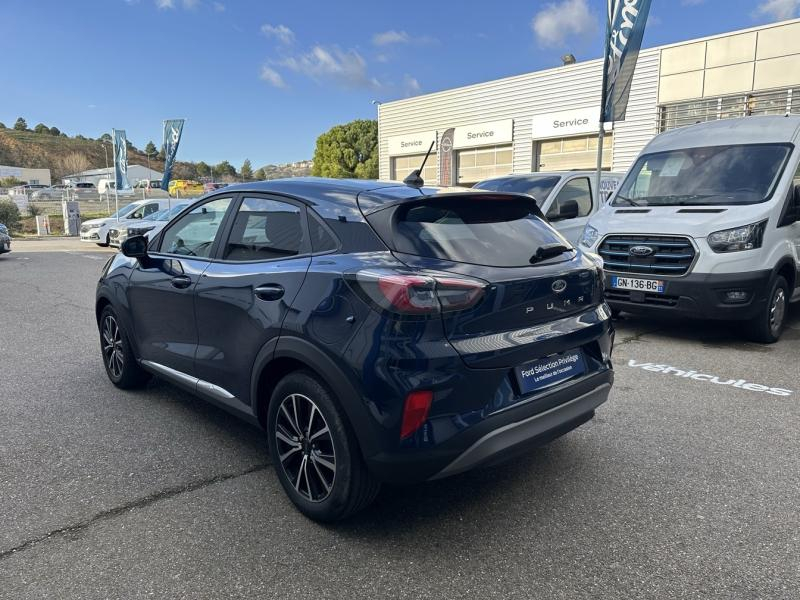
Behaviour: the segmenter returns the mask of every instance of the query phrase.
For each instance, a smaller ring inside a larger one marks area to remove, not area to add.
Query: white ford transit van
[[[761,116],[710,122],[665,132],[655,137],[644,149],[609,203],[591,218],[581,237],[580,246],[604,258],[607,301],[615,313],[622,311],[655,314],[675,314],[690,317],[745,321],[751,337],[759,342],[774,343],[783,331],[788,302],[800,299],[797,287],[800,241],[800,116]]]

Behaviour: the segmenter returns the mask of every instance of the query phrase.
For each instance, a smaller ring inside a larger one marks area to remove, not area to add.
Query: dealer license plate
[[[516,375],[522,395],[555,385],[584,373],[586,369],[585,362],[582,351],[578,349],[569,351],[520,366],[515,369]]]
[[[664,281],[612,276],[611,279],[611,287],[617,289],[622,289],[664,294]]]

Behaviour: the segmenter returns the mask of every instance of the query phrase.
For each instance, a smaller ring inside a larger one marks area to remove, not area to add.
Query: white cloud
[[[533,17],[531,26],[540,44],[544,45],[563,46],[566,42],[568,37],[590,34],[597,30],[598,21],[590,12],[586,0],[566,0],[558,4],[550,3]]]
[[[186,9],[195,9],[198,3],[198,0],[182,0],[183,7]]]
[[[421,90],[421,86],[416,78],[406,74],[403,80],[403,85],[406,96],[412,96],[418,94]]]
[[[758,5],[757,13],[761,15],[766,15],[778,19],[788,19],[797,15],[800,10],[800,0],[767,0]]]
[[[410,42],[410,37],[406,31],[400,31],[391,30],[374,34],[372,38],[373,44],[379,46],[394,44],[404,44]]]
[[[212,5],[214,11],[217,12],[224,12],[226,9],[226,5],[220,2],[213,2]]]
[[[172,9],[175,7],[174,4],[174,0],[155,0],[155,3],[158,9]]]
[[[269,66],[263,65],[261,71],[259,78],[264,81],[277,88],[285,88],[286,84],[281,74],[276,71]]]
[[[274,38],[279,42],[286,45],[292,44],[295,40],[295,34],[291,29],[281,24],[275,26],[268,24],[263,24],[260,31],[267,37]]]
[[[377,88],[381,85],[377,80],[368,76],[366,62],[358,52],[352,49],[345,51],[336,46],[328,48],[318,45],[306,53],[282,59],[276,63],[288,69],[306,76],[316,81],[327,80],[332,81],[346,88]]]

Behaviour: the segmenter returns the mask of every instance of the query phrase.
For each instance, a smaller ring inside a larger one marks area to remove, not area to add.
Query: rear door
[[[309,238],[304,204],[281,197],[255,194],[242,194],[214,262],[205,270],[195,290],[195,308],[197,319],[198,345],[195,364],[198,377],[222,389],[222,396],[237,398],[245,403],[249,402],[251,369],[256,355],[266,343],[280,334],[282,323],[303,283],[311,262]]]
[[[194,306],[194,287],[209,264],[217,243],[226,213],[233,201],[233,196],[212,198],[170,224],[147,258],[139,260],[131,276],[128,296],[141,358],[190,375],[194,374],[194,357],[197,346],[197,336]]]
[[[554,322],[584,313],[603,299],[596,268],[569,247],[568,242],[542,220],[530,199],[517,196],[498,196],[471,194],[460,197],[435,198],[398,207],[391,218],[383,219],[376,214],[368,217],[387,238],[397,257],[410,267],[461,274],[480,279],[488,283],[484,300],[472,309],[442,314],[446,336],[469,366],[484,368],[515,366],[545,355],[580,346],[582,342],[578,337],[542,342],[535,332],[538,326],[551,327]],[[538,250],[560,246],[565,249],[547,258],[537,258]]]

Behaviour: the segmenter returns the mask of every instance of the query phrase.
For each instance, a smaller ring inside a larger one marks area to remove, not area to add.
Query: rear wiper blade
[[[558,256],[563,253],[571,251],[572,248],[559,243],[552,243],[554,244],[549,244],[539,247],[534,255],[530,259],[530,263],[534,264],[541,261]]]

